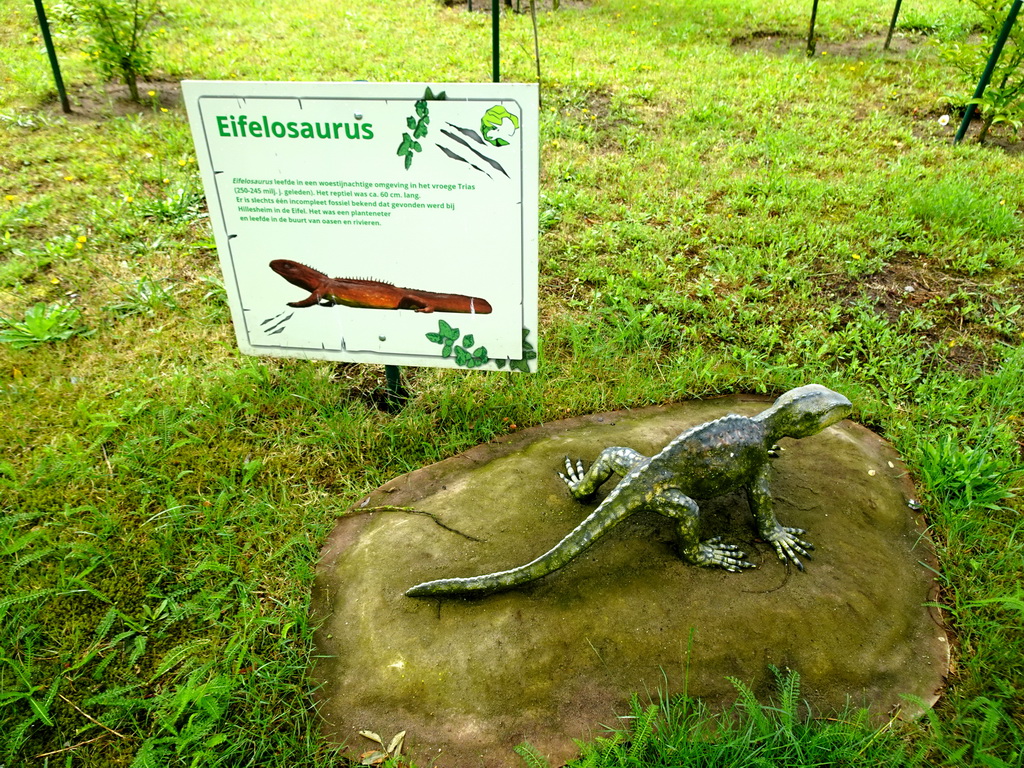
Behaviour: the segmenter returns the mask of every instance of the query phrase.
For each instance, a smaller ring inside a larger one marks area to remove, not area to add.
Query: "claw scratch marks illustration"
[[[507,177],[508,173],[504,169],[501,164],[494,160],[479,152],[468,144],[465,140],[449,131],[442,129],[441,132],[453,140],[464,146],[484,161]]]
[[[436,146],[444,152],[449,158],[466,163],[476,170],[480,171],[490,178],[494,178],[491,175],[468,160],[459,155],[455,152],[437,143]]]
[[[282,318],[283,312],[275,316],[266,319],[260,323],[261,327],[273,323],[270,327],[264,329],[264,333],[268,335],[275,335],[285,331],[285,323],[293,317],[294,313],[289,313]]]

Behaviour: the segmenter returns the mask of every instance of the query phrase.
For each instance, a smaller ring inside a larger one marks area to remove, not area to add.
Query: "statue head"
[[[756,420],[765,422],[769,432],[774,438],[785,437],[801,438],[813,435],[845,418],[852,410],[852,403],[844,396],[821,385],[811,384],[788,391],[778,398],[772,406],[757,416]]]

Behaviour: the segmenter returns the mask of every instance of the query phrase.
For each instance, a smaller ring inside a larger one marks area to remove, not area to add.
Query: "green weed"
[[[621,719],[629,723],[629,729],[615,730],[582,747],[582,757],[568,764],[574,768],[652,768],[659,766],[790,766],[796,768],[824,766],[889,766],[901,768],[925,764],[922,750],[912,750],[902,744],[899,735],[874,728],[866,712],[851,709],[826,719],[813,719],[800,697],[799,675],[791,670],[783,673],[775,668],[777,692],[772,702],[760,702],[751,689],[738,680],[732,680],[739,697],[730,712],[713,714],[699,701],[680,695],[644,706],[636,696],[631,702],[631,714]],[[515,748],[529,768],[546,768],[548,764],[538,752],[526,743]]]
[[[0,343],[8,344],[14,349],[26,349],[47,343],[66,340],[75,336],[91,333],[88,329],[81,324],[81,313],[77,308],[62,304],[47,305],[40,302],[29,308],[21,321],[0,317]]]
[[[120,296],[118,301],[105,305],[103,309],[118,317],[123,317],[139,314],[152,315],[162,311],[172,311],[179,308],[177,296],[181,289],[175,287],[172,281],[143,277],[120,287]]]
[[[180,187],[171,195],[141,200],[136,204],[136,209],[141,216],[162,222],[171,223],[186,223],[202,217],[205,206],[205,202],[200,190],[193,187]]]
[[[1004,508],[1004,502],[1014,495],[1007,486],[1007,475],[1021,469],[1008,467],[1006,463],[994,459],[983,449],[964,446],[954,437],[947,434],[935,442],[921,445],[921,468],[924,480],[943,505],[952,513],[966,509],[999,510]]]

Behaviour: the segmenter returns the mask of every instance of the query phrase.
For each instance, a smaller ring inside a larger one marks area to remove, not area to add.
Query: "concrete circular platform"
[[[368,728],[387,738],[407,730],[406,749],[420,765],[501,767],[521,764],[511,747],[528,740],[557,765],[577,755],[574,739],[587,739],[627,712],[630,693],[687,692],[723,708],[736,698],[730,675],[766,696],[771,684],[770,664],[799,671],[804,696],[818,713],[841,708],[849,700],[882,716],[909,707],[905,693],[933,704],[949,667],[948,639],[935,610],[924,605],[935,597],[933,549],[908,502],[915,495],[905,467],[890,446],[870,431],[848,420],[805,440],[784,440],[773,470],[773,494],[780,523],[804,528],[816,549],[803,574],[779,561],[770,546],[758,540],[744,496],[737,494],[702,502],[707,536],[720,535],[744,549],[758,568],[738,574],[686,565],[675,556],[672,521],[645,512],[627,520],[565,568],[520,589],[471,600],[408,598],[404,590],[424,580],[489,573],[526,563],[550,548],[594,508],[572,500],[556,473],[566,455],[592,461],[604,447],[623,444],[650,456],[686,428],[731,413],[754,415],[770,403],[761,397],[732,397],[573,419],[537,427],[395,479],[364,498],[341,520],[323,548],[313,598],[319,652],[320,704],[327,738],[349,742],[353,754],[373,747],[357,733]]]

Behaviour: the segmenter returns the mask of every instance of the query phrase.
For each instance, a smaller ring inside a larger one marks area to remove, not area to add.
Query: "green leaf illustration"
[[[487,353],[487,351],[485,347],[482,346],[473,352],[473,357],[477,360],[479,365],[486,363],[489,359]]]
[[[471,367],[474,361],[472,356],[463,346],[455,346],[456,359],[456,363],[461,366]]]
[[[532,350],[534,349],[533,345],[529,342],[527,338],[530,332],[530,330],[526,328],[522,328],[522,343],[524,350]]]
[[[473,334],[466,334],[463,338],[463,345],[468,349],[474,347],[475,341]]]
[[[429,332],[426,334],[426,338],[433,343],[444,344],[446,339],[438,333]]]
[[[407,127],[411,130],[416,130],[418,125],[417,120],[412,116],[407,117]]]
[[[510,360],[509,365],[510,369],[519,371],[525,373],[529,373],[530,371],[528,362],[524,359],[525,360]]]
[[[452,349],[452,342],[446,342],[441,354],[443,358],[447,358],[451,355]]]
[[[405,156],[404,166],[405,164],[406,171],[411,167],[413,156],[411,152]]]
[[[498,359],[494,361],[496,366],[500,371],[500,369],[504,369],[505,363],[506,365],[506,360]]]
[[[454,328],[448,324],[445,320],[439,318],[439,329],[440,333],[444,338],[449,339],[453,342],[459,338],[460,332],[458,328]]]

